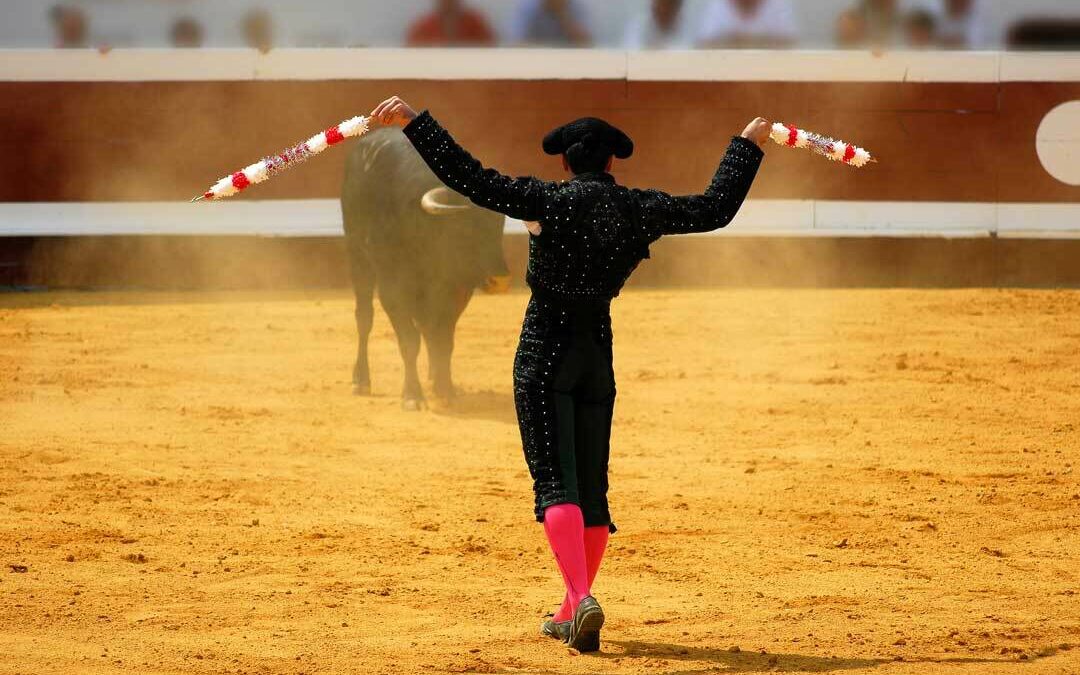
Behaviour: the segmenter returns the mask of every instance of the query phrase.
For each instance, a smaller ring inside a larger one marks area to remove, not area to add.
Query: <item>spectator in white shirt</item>
[[[712,0],[706,9],[698,35],[698,45],[715,48],[768,48],[785,47],[794,44],[798,36],[795,16],[791,0]]]
[[[650,10],[639,14],[630,21],[624,39],[624,47],[632,50],[655,49],[687,49],[692,47],[692,40],[688,34],[683,8],[684,0],[652,0]]]
[[[985,28],[983,18],[983,3],[979,0],[944,0],[944,10],[939,23],[939,36],[944,47],[958,49],[978,49],[984,46],[985,37],[984,32]]]

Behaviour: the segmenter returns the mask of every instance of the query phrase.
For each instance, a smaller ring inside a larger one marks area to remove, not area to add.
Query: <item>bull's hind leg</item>
[[[472,295],[471,289],[462,287],[454,290],[452,298],[439,297],[428,303],[424,313],[425,320],[421,325],[424,339],[427,345],[430,375],[433,393],[441,406],[450,407],[455,396],[455,390],[452,378],[452,358],[456,325]]]
[[[440,407],[449,407],[452,403],[454,396],[454,390],[451,374],[451,361],[454,337],[454,326],[447,321],[443,320],[426,326],[423,332],[427,347],[432,390]]]
[[[358,342],[357,355],[352,378],[354,395],[370,395],[371,389],[368,349],[369,339],[373,324],[373,300],[376,278],[374,269],[365,251],[350,251],[351,267],[355,297],[355,317],[358,334]]]
[[[386,287],[394,284],[383,284],[380,288],[380,299],[397,337],[404,368],[404,378],[402,401],[403,408],[407,410],[422,410],[425,406],[425,400],[418,374],[417,362],[420,350],[421,334],[413,319],[412,305],[407,296],[408,288],[398,289],[399,292],[388,291]]]
[[[422,410],[425,406],[425,400],[418,374],[417,363],[421,339],[420,332],[408,316],[396,318],[393,313],[389,313],[397,337],[404,366],[404,380],[402,396],[402,404],[405,410]]]

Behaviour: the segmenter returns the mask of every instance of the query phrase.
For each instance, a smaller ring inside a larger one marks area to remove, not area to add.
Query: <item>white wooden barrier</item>
[[[793,236],[980,237],[996,235],[1010,237],[1080,237],[1080,204],[1027,204],[806,201],[800,200],[750,200],[730,227],[711,234],[718,236]],[[339,202],[332,199],[310,200],[240,200],[207,204],[172,202],[51,203],[0,203],[0,236],[161,235],[341,236],[343,232]],[[525,233],[521,221],[507,220],[507,233]]]

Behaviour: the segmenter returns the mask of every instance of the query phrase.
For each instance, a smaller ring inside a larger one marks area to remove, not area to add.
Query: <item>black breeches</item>
[[[515,361],[514,372],[515,400],[525,456],[534,483],[536,520],[542,521],[544,509],[555,504],[570,503],[581,505],[586,527],[612,526],[607,500],[610,431],[616,392],[612,362],[611,327],[607,301],[551,302],[534,297],[529,304]]]

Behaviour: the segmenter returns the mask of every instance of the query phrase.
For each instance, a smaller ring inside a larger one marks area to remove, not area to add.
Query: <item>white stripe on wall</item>
[[[855,51],[819,50],[778,51],[718,50],[628,52],[620,50],[528,49],[363,49],[279,49],[264,55],[248,49],[119,49],[103,54],[95,50],[13,49],[0,50],[0,81],[56,82],[149,81],[352,80],[391,79],[447,80],[567,80],[696,81],[959,82],[986,83],[1022,81],[1045,82],[1080,82],[1080,53],[955,52],[893,52],[881,55]]]
[[[726,236],[879,236],[900,237],[923,236],[945,237],[1024,236],[1043,238],[1080,237],[1080,204],[960,203],[936,202],[860,202],[789,200],[754,200],[747,202],[732,226],[714,234]],[[204,203],[158,202],[64,203],[0,203],[0,236],[121,235],[243,235],[276,236],[342,236],[342,220],[338,199],[314,200],[275,200]],[[525,233],[522,222],[507,219],[507,233]]]

